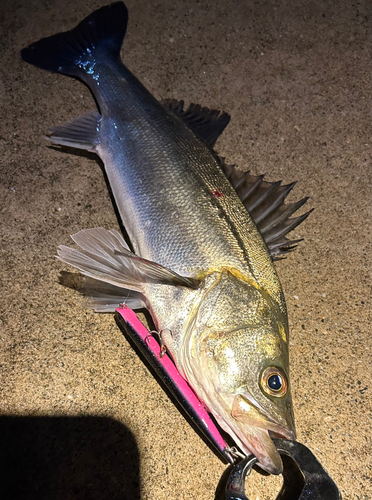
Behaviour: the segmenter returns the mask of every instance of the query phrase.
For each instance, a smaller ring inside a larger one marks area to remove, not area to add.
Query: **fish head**
[[[186,375],[222,428],[230,435],[243,451],[254,454],[257,458],[261,467],[270,473],[280,474],[283,468],[280,456],[273,442],[272,437],[295,439],[295,433],[289,377],[288,328],[286,312],[264,291],[259,289],[257,285],[248,283],[228,272],[221,275],[208,290],[203,297],[190,330],[189,354]]]

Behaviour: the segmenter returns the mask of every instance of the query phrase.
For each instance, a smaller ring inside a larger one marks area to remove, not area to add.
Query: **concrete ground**
[[[216,146],[218,151],[241,168],[267,174],[267,180],[299,181],[291,200],[310,195],[308,206],[316,210],[294,235],[305,239],[294,253],[277,265],[288,304],[291,338],[291,371],[298,440],[308,446],[335,480],[345,500],[371,500],[371,250],[370,59],[368,51],[368,2],[320,0],[294,2],[203,0],[128,0],[130,22],[122,55],[125,63],[156,96],[177,98],[230,112],[232,121]],[[78,292],[60,284],[61,273],[72,270],[54,258],[58,244],[70,244],[69,235],[87,227],[119,228],[100,166],[93,158],[63,153],[48,147],[43,137],[49,127],[71,119],[95,107],[89,91],[78,81],[43,71],[22,62],[19,51],[37,39],[74,27],[85,16],[106,3],[102,0],[2,0],[0,7],[1,78],[0,83],[1,120],[0,129],[1,306],[0,497],[6,499],[214,499],[217,485],[225,467],[182,417],[123,337],[112,315],[99,315],[85,310]],[[246,484],[251,500],[273,499],[281,478],[263,478],[254,472]]]

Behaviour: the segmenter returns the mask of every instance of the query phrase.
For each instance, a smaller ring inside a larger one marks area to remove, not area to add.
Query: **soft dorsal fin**
[[[264,180],[264,175],[257,176],[251,175],[249,171],[244,172],[236,169],[235,165],[231,166],[226,164],[223,158],[218,158],[221,167],[261,233],[269,250],[270,255],[273,260],[278,260],[280,256],[294,250],[297,245],[303,239],[293,240],[288,239],[285,235],[296,227],[307,218],[313,209],[300,216],[294,218],[290,218],[296,211],[306,203],[308,196],[296,202],[285,205],[284,200],[297,182],[286,185],[281,185],[281,181],[271,183]]]
[[[188,108],[184,111],[184,100],[179,101],[174,99],[167,99],[162,101],[162,104],[168,109],[184,121],[193,132],[206,143],[208,147],[213,148],[218,138],[230,121],[230,116],[226,113],[216,110],[210,110],[209,108],[203,107],[197,104],[190,104]]]

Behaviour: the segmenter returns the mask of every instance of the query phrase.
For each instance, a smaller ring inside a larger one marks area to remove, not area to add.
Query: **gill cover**
[[[223,429],[230,434],[244,452],[255,454],[263,468],[271,473],[278,474],[283,470],[281,460],[271,439],[271,435],[292,439],[295,437],[288,369],[288,328],[285,314],[266,292],[226,271],[222,273],[217,273],[213,282],[206,292],[202,299],[187,336],[190,339],[182,360],[185,367],[185,374],[193,386],[198,387],[198,392]]]

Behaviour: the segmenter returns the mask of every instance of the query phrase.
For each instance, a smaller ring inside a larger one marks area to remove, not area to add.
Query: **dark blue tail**
[[[93,74],[94,61],[98,59],[120,59],[120,51],[126,31],[128,19],[127,7],[121,2],[117,2],[93,12],[75,28],[69,31],[57,34],[39,41],[22,50],[21,55],[26,62],[47,70],[78,77],[86,81],[86,74]]]

